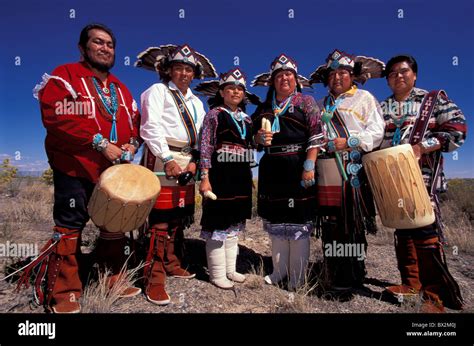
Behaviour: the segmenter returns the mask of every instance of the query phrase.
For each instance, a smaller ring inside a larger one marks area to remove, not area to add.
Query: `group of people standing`
[[[203,104],[190,88],[192,80],[218,77],[213,65],[205,56],[186,45],[167,45],[148,49],[139,55],[136,66],[157,72],[162,80],[141,94],[141,113],[127,88],[109,72],[115,61],[115,37],[110,29],[100,24],[85,26],[81,33],[79,47],[82,57],[81,62],[59,66],[37,89],[44,124],[47,130],[46,150],[54,175],[54,233],[49,245],[34,265],[42,264],[36,280],[35,291],[40,302],[56,313],[79,312],[82,284],[78,274],[81,232],[88,220],[87,207],[94,185],[103,171],[113,164],[129,162],[142,143],[144,150],[141,164],[159,175],[162,190],[149,217],[147,233],[149,244],[144,273],[144,294],[149,302],[164,306],[171,301],[165,288],[167,276],[191,280],[195,275],[181,267],[183,232],[194,220],[195,185],[192,179],[200,180],[199,190],[204,197],[201,236],[205,241],[210,282],[223,289],[229,289],[247,278],[236,270],[239,234],[245,230],[245,221],[251,218],[253,179],[249,151],[263,151],[258,170],[258,213],[271,240],[273,271],[263,279],[268,284],[279,284],[288,278],[288,290],[295,290],[304,284],[310,255],[310,235],[315,232],[321,234],[323,247],[339,244],[359,244],[367,251],[366,233],[375,231],[375,206],[361,162],[362,155],[374,150],[403,143],[417,114],[392,114],[390,109],[384,110],[370,93],[358,87],[370,78],[386,76],[394,102],[420,102],[427,91],[414,87],[417,74],[416,62],[409,56],[394,56],[386,66],[377,59],[351,55],[336,49],[308,79],[299,75],[296,61],[283,53],[271,63],[270,72],[257,75],[252,85],[268,87],[266,98],[261,102],[249,92],[244,72],[238,67],[221,74],[218,79],[201,83],[195,89],[209,97],[210,110],[206,114]],[[447,271],[440,243],[440,221],[424,229],[396,231],[396,252],[403,285],[388,288],[394,294],[424,294],[427,311],[442,310],[448,294],[455,282]],[[413,148],[426,174],[441,162],[441,152],[452,151],[462,145],[466,135],[465,117],[457,106],[446,98],[438,100],[425,140]],[[324,255],[327,290],[337,299],[363,284],[366,273],[363,258]],[[99,242],[95,251],[102,268],[111,268],[110,287],[116,282],[125,259],[124,251],[125,235],[100,230]],[[64,99],[92,103],[92,114],[55,114],[55,103]],[[318,101],[301,91],[314,83],[323,83],[329,90],[328,95]],[[123,298],[141,294],[139,287],[128,287],[122,293]],[[252,116],[245,113],[248,101],[258,105]],[[437,184],[437,180],[427,180],[427,188]],[[75,198],[75,208],[70,207],[70,198]],[[452,286],[445,284],[448,275]]]

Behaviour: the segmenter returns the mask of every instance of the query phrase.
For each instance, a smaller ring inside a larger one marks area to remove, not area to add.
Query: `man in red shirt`
[[[101,173],[113,164],[129,161],[139,147],[138,136],[140,117],[136,103],[128,89],[109,71],[114,65],[116,40],[111,30],[100,24],[92,24],[85,27],[80,34],[79,49],[82,57],[81,62],[62,65],[56,68],[51,75],[44,74],[42,83],[35,88],[34,92],[40,103],[43,123],[47,131],[45,146],[50,165],[54,174],[54,206],[53,215],[55,224],[53,237],[49,244],[52,250],[46,251],[36,263],[42,262],[36,282],[35,293],[40,303],[55,313],[72,313],[80,311],[79,297],[83,288],[79,277],[77,256],[80,252],[81,232],[89,219],[87,206],[94,187]],[[125,260],[125,250],[126,238],[123,233],[112,233],[101,229],[95,253],[101,268],[109,267],[113,275],[108,279],[111,286],[118,278],[118,274]],[[122,296],[133,296],[140,293],[140,288],[130,287],[122,291]]]

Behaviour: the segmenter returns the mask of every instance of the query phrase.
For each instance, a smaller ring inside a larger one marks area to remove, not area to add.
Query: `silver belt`
[[[265,147],[265,152],[269,154],[293,153],[302,152],[306,149],[305,148],[304,144],[290,144],[286,145],[278,146],[273,146]]]
[[[177,147],[169,145],[168,146],[171,151],[179,152],[184,155],[188,155],[192,152],[193,148],[191,146]]]

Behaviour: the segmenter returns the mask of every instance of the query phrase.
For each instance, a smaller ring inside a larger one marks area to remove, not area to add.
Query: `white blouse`
[[[140,135],[151,152],[157,157],[162,158],[171,155],[168,145],[169,140],[184,142],[189,144],[189,138],[180,114],[173,97],[167,86],[162,83],[156,83],[141,94],[141,118]],[[203,104],[198,97],[193,94],[189,87],[186,94],[182,96],[191,114],[197,131],[197,141],[204,117],[206,113]],[[171,80],[168,84],[169,88],[173,90],[179,90]],[[197,148],[197,142],[195,147]]]

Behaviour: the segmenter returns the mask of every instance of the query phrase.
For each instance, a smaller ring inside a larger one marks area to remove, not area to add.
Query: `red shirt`
[[[101,173],[112,164],[103,154],[93,149],[92,144],[93,136],[98,133],[109,139],[112,125],[112,117],[107,111],[91,79],[96,75],[83,63],[73,63],[59,66],[52,72],[52,76],[60,77],[72,87],[72,92],[63,81],[53,78],[49,79],[44,88],[39,91],[39,98],[43,123],[47,131],[45,142],[45,149],[51,166],[70,176],[85,178],[96,183]],[[118,110],[116,115],[118,140],[115,145],[120,146],[129,142],[131,137],[139,138],[140,115],[136,103],[127,88],[114,75],[109,74],[107,80],[107,87],[110,91],[110,84],[114,83],[117,93]]]

